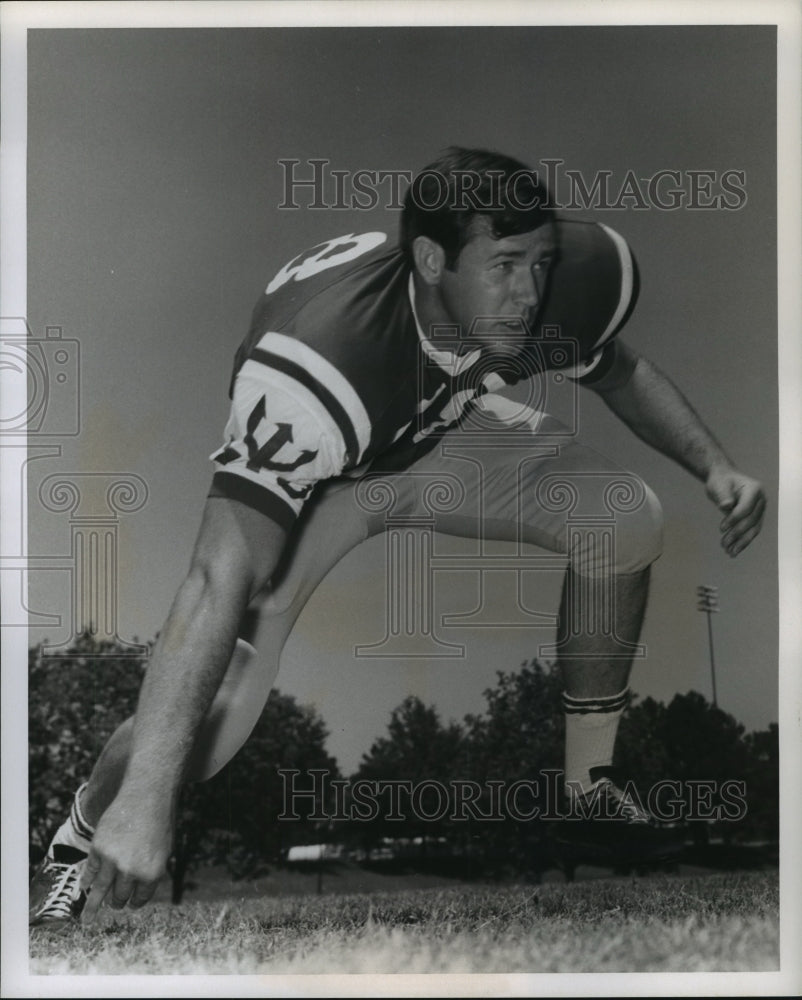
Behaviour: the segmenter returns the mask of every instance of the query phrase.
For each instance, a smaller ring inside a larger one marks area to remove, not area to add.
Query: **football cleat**
[[[588,792],[569,791],[567,813],[556,836],[557,842],[573,860],[594,863],[620,865],[636,865],[670,860],[681,851],[684,841],[684,830],[661,823],[642,805],[637,793],[629,783],[622,788],[613,768],[595,768],[590,771],[594,783]]]
[[[52,848],[52,855],[48,854],[42,861],[33,877],[30,888],[29,926],[56,924],[78,919],[86,902],[87,894],[80,889],[80,880],[87,854],[77,848],[56,843]]]

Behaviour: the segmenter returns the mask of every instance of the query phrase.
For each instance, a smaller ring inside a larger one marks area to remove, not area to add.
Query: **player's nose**
[[[521,308],[532,309],[536,308],[539,304],[540,299],[539,292],[535,276],[531,269],[525,268],[521,268],[517,278],[516,284],[514,290],[514,300],[517,307]]]

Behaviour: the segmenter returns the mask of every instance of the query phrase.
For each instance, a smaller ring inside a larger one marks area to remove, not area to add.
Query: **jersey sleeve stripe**
[[[208,497],[222,497],[238,501],[270,518],[287,532],[291,529],[297,518],[297,513],[292,506],[275,493],[239,475],[225,472],[215,472]]]
[[[257,347],[251,354],[251,359],[260,362],[293,379],[310,391],[321,401],[336,423],[345,443],[347,462],[356,465],[361,451],[360,444],[353,424],[347,412],[333,393],[312,375],[294,362]]]
[[[372,429],[371,421],[362,399],[344,374],[333,364],[301,340],[271,330],[262,336],[250,357],[260,361],[258,352],[263,351],[286,362],[288,372],[300,382],[304,381],[294,373],[299,371],[304,373],[306,384],[330,409],[331,415],[343,429],[343,439],[356,442],[353,452],[354,459],[358,462],[370,444]],[[346,435],[345,428],[346,424],[350,429]],[[353,451],[349,444],[349,457]]]
[[[613,340],[597,352],[585,366],[580,366],[566,372],[568,378],[575,382],[587,385],[600,381],[612,367],[615,356],[615,344]]]
[[[339,473],[346,463],[346,444],[340,427],[324,403],[314,390],[299,382],[286,373],[250,357],[244,364],[237,376],[237,380],[254,380],[259,387],[258,391],[266,394],[270,402],[271,420],[288,422],[294,426],[309,426],[310,419],[316,424],[320,442],[327,441]],[[316,451],[319,446],[317,439],[308,441],[302,446]],[[233,426],[229,431],[236,437],[239,429]]]
[[[601,346],[616,332],[630,305],[635,287],[634,266],[632,256],[628,245],[621,235],[604,224],[598,223],[600,227],[611,240],[617,252],[621,269],[621,282],[619,300],[613,315],[605,330],[594,346],[594,350]]]

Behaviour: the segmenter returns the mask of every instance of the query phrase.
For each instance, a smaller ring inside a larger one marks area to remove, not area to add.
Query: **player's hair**
[[[438,243],[445,250],[447,267],[453,268],[462,250],[473,234],[472,224],[478,215],[486,218],[490,225],[489,235],[496,239],[531,231],[552,220],[554,215],[547,188],[540,182],[536,173],[516,159],[487,150],[449,147],[441,157],[417,173],[406,193],[400,224],[399,245],[411,260],[413,241],[420,236],[426,236]]]

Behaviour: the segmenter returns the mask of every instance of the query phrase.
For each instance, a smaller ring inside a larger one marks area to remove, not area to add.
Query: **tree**
[[[670,760],[684,780],[710,780],[719,782],[743,776],[746,768],[747,750],[742,738],[745,730],[731,715],[712,705],[699,692],[691,691],[684,695],[676,694],[666,709],[663,737]]]
[[[540,816],[549,815],[554,807],[554,779],[563,766],[564,726],[561,697],[563,684],[557,665],[544,665],[534,658],[514,673],[499,672],[496,687],[485,691],[487,706],[485,715],[467,717],[466,771],[482,790],[480,808],[482,815],[503,814],[503,819],[483,820],[472,825],[472,839],[486,861],[496,868],[510,863],[519,868],[527,868],[536,863],[547,828],[537,819],[523,818],[534,807],[540,810]],[[527,784],[534,792],[514,801],[507,798],[519,782]],[[493,782],[503,782],[504,802],[493,802]]]
[[[388,736],[377,739],[363,758],[357,773],[359,778],[406,778],[414,782],[426,779],[446,780],[453,775],[453,765],[458,762],[463,734],[460,726],[452,722],[444,727],[435,708],[424,704],[416,695],[407,697],[392,713],[388,728]]]
[[[87,633],[78,638],[73,646],[59,653],[51,653],[43,645],[29,650],[28,669],[29,736],[29,801],[30,843],[34,856],[44,853],[55,830],[69,811],[75,791],[86,780],[103,745],[119,724],[134,711],[146,660],[132,657],[120,647],[120,656],[115,656],[115,643],[100,642]]]
[[[749,753],[749,760],[746,777],[748,804],[749,808],[744,827],[751,836],[777,841],[779,837],[779,729],[777,723],[771,723],[767,730],[750,733],[745,739]]]
[[[319,837],[324,821],[313,818],[333,814],[331,782],[341,778],[337,762],[324,748],[329,731],[315,709],[297,704],[294,698],[273,690],[251,736],[231,762],[209,781],[186,789],[182,799],[182,816],[178,829],[177,866],[187,866],[199,858],[227,862],[232,873],[239,876],[252,872],[260,863],[278,861],[287,847]],[[314,797],[303,794],[306,789],[314,789]],[[298,772],[283,777],[280,770]],[[291,798],[293,788],[302,793]],[[310,772],[319,772],[315,781]]]
[[[472,773],[480,780],[497,779],[513,780],[534,779],[544,770],[561,768],[563,760],[564,722],[561,702],[562,682],[559,670],[554,666],[545,666],[535,659],[523,664],[519,671],[509,674],[498,672],[497,687],[485,690],[487,705],[485,716],[467,716],[469,743],[468,763]]]
[[[378,782],[379,815],[372,821],[361,822],[358,818],[353,829],[366,846],[382,836],[420,838],[421,854],[426,854],[427,840],[443,835],[448,829],[448,817],[451,812],[451,780],[460,776],[464,734],[462,728],[454,722],[444,725],[434,707],[425,705],[418,696],[408,696],[391,714],[387,736],[378,738],[363,757],[358,770],[351,780],[353,790],[355,782]],[[392,819],[395,814],[404,819]]]
[[[336,762],[325,750],[327,734],[324,722],[313,709],[297,705],[293,698],[273,691],[250,739],[225,769],[208,782],[184,789],[176,830],[175,852],[171,862],[174,901],[181,898],[187,870],[202,860],[225,861],[238,873],[250,870],[260,861],[278,859],[283,847],[310,836],[315,803],[306,798],[297,804],[298,820],[280,822],[285,788],[278,768],[295,768],[303,775],[314,769],[324,769],[333,778],[340,776]],[[63,653],[44,656],[42,646],[29,651],[29,798],[30,840],[34,861],[44,853],[55,830],[68,814],[76,788],[87,779],[104,743],[119,724],[134,712],[146,661],[130,657],[123,648],[85,634]]]
[[[749,815],[757,810],[769,822],[777,801],[777,757],[773,750],[777,726],[765,733],[745,737],[743,726],[727,713],[712,705],[699,692],[691,691],[683,695],[677,694],[667,706],[648,698],[628,710],[623,719],[617,747],[618,760],[627,776],[633,779],[643,795],[659,781],[670,780],[681,784],[684,816],[697,823],[695,829],[700,835],[715,818],[720,818],[719,828],[726,840],[749,821]],[[741,788],[746,787],[746,812],[743,816]]]
[[[666,705],[650,697],[636,703],[634,695],[622,718],[616,743],[616,762],[627,779],[633,781],[643,794],[659,781],[676,778],[675,768],[665,741],[666,715]]]

